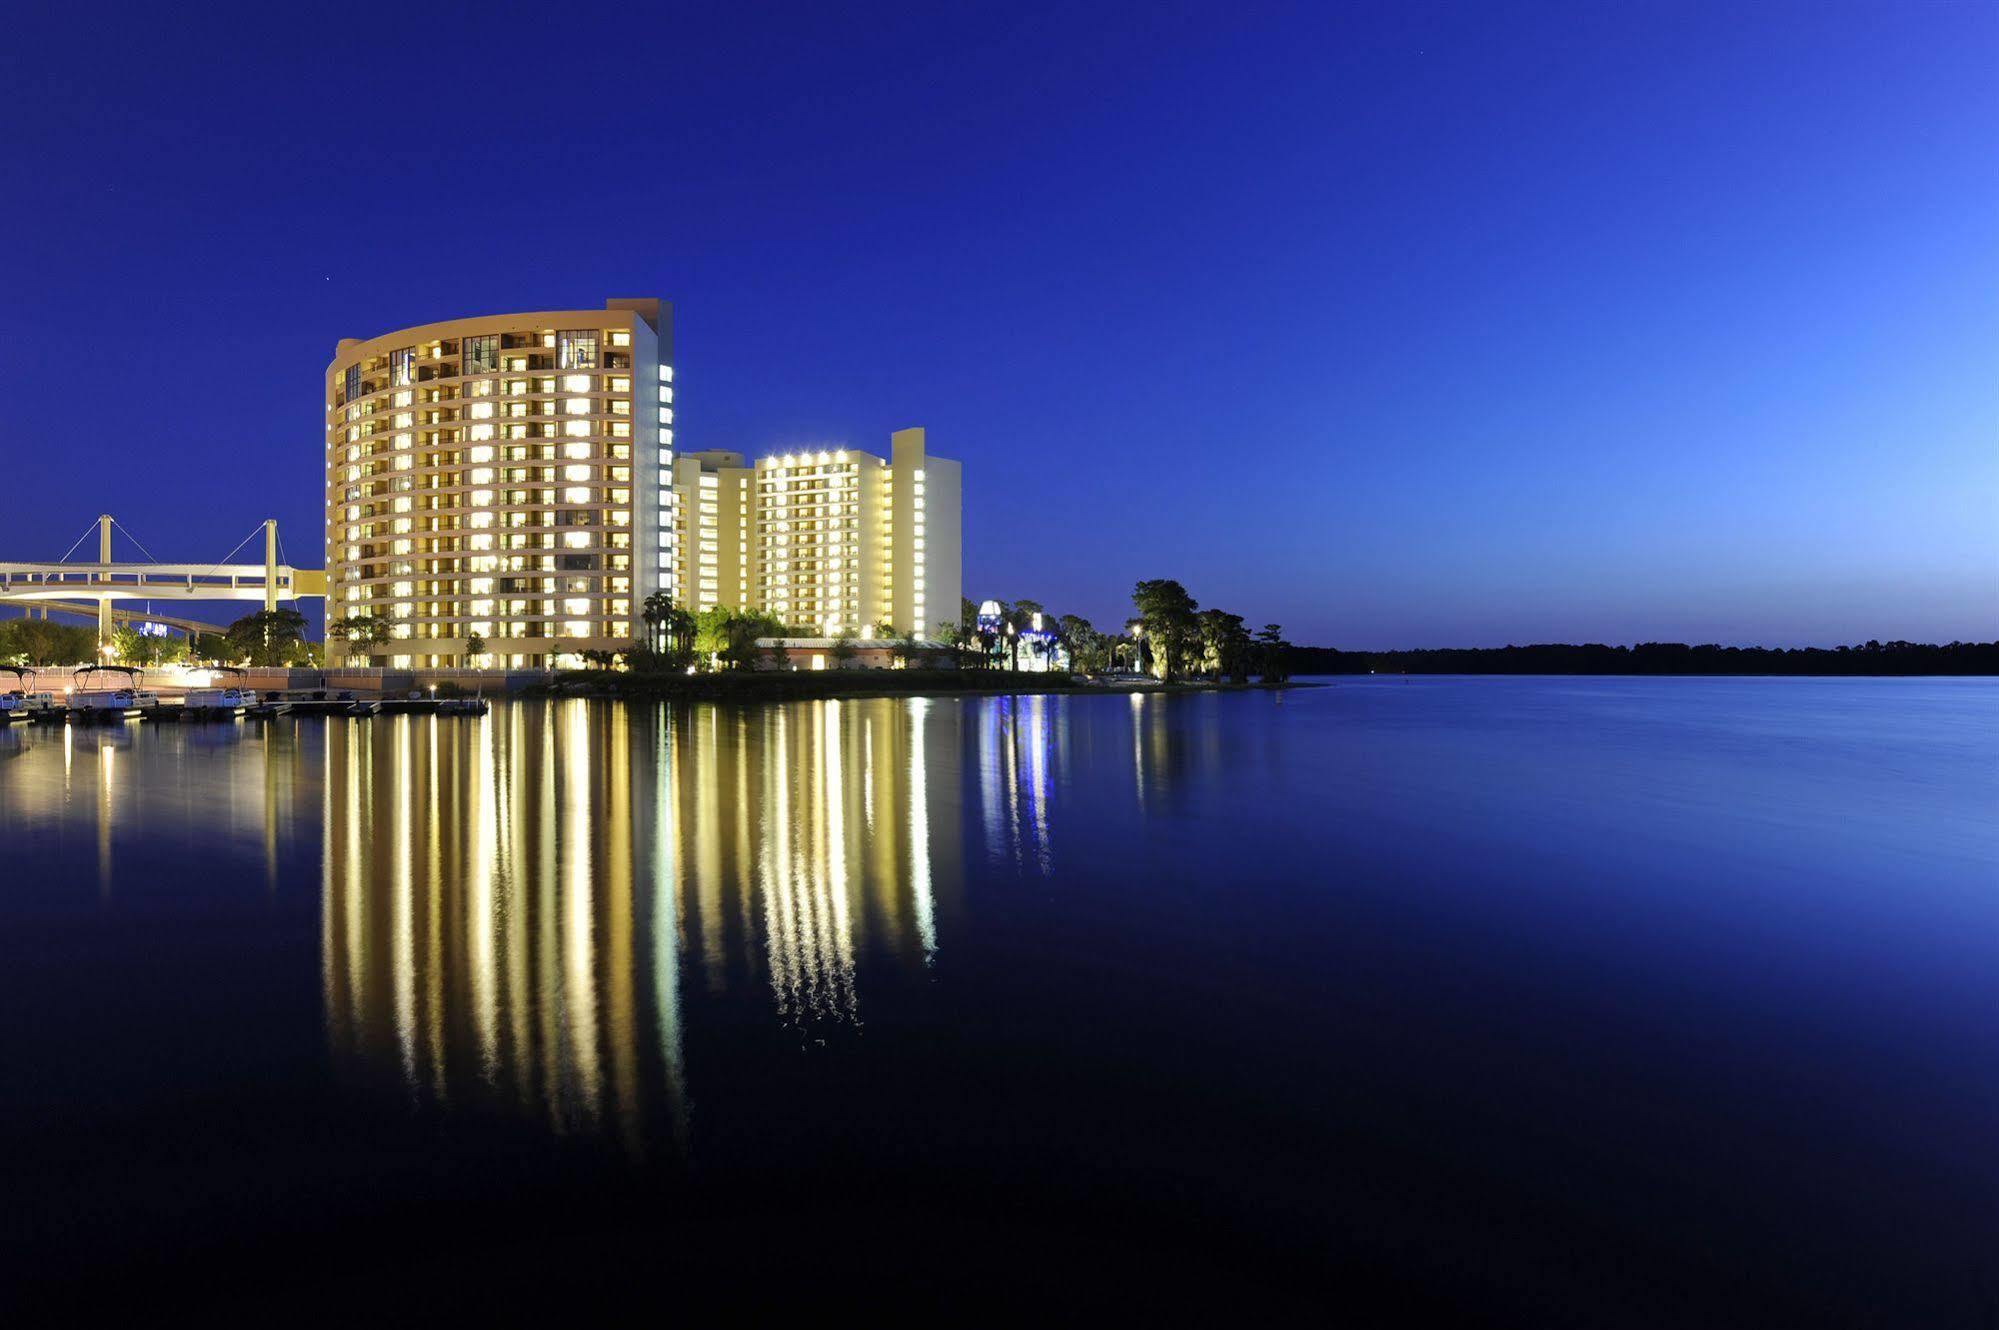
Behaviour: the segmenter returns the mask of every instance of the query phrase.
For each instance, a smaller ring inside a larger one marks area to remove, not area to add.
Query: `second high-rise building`
[[[677,565],[675,575],[681,601],[693,610],[721,607],[761,610],[807,636],[874,636],[883,625],[891,635],[933,638],[959,619],[961,588],[961,468],[957,462],[928,454],[924,429],[894,432],[887,459],[851,447],[795,452],[746,462],[740,453],[720,451],[681,453],[674,466]]]

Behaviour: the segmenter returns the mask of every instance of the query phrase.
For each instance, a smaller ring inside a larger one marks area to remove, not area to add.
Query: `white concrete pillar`
[[[107,565],[111,562],[112,528],[113,518],[107,514],[99,516],[99,565]],[[112,630],[111,602],[108,597],[100,596],[98,602],[98,640],[100,648],[110,641]],[[99,582],[107,583],[111,580],[107,567],[100,569]]]
[[[268,519],[264,522],[265,534],[265,567],[264,612],[269,613],[275,610],[277,603],[277,525],[275,519]]]

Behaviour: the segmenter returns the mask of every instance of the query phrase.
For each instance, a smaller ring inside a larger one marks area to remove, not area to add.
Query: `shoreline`
[[[520,690],[516,697],[578,697],[633,701],[776,701],[889,697],[950,697],[1024,695],[1173,695],[1212,692],[1242,693],[1332,686],[1326,683],[1302,681],[1232,683],[1225,681],[1151,681],[1087,682],[1066,674],[1011,674],[999,671],[913,670],[850,670],[842,671],[728,672],[688,675],[636,675],[615,673],[562,679]]]

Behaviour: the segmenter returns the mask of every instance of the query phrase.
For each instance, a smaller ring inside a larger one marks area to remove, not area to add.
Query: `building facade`
[[[330,652],[393,667],[574,665],[584,650],[620,650],[633,640],[645,597],[656,590],[677,596],[673,471],[673,346],[670,304],[650,299],[610,299],[604,309],[539,312],[453,320],[340,343],[326,373],[326,559]],[[348,642],[337,624],[355,619],[376,621]]]
[[[894,432],[887,459],[853,449],[832,449],[761,458],[749,465],[738,452],[683,453],[674,464],[677,565],[674,576],[682,604],[696,611],[720,606],[765,611],[808,636],[874,636],[884,622],[894,635],[933,638],[958,620],[961,586],[961,466],[928,453],[921,428]]]

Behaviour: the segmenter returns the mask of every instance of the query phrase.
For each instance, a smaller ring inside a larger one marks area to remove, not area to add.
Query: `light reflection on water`
[[[338,1056],[359,1074],[394,1065],[411,1095],[446,1103],[459,1096],[503,1096],[562,1133],[612,1131],[636,1148],[660,1104],[684,1132],[683,989],[765,985],[772,1019],[810,1041],[832,1026],[864,1024],[857,954],[871,945],[890,963],[921,968],[938,957],[936,893],[959,890],[956,808],[933,815],[932,761],[955,773],[962,712],[917,699],[742,709],[677,709],[631,714],[581,701],[501,708],[475,723],[334,722],[324,739],[323,972],[329,1037]],[[1035,759],[1030,779],[1003,794],[1015,827],[1045,846],[1045,761]]]

